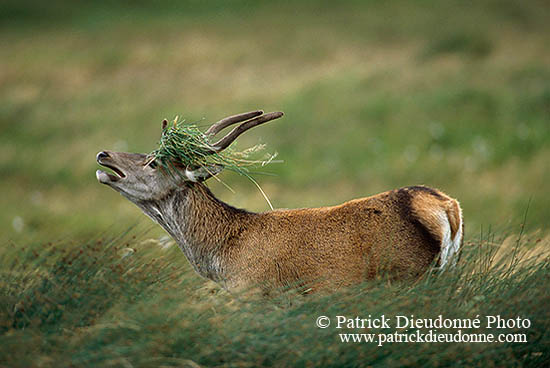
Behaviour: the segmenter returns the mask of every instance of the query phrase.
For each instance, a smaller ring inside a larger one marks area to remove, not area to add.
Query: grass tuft
[[[176,117],[171,125],[167,124],[163,130],[159,144],[159,148],[152,152],[150,162],[157,161],[164,168],[171,170],[175,167],[187,167],[193,169],[201,167],[207,170],[213,166],[221,166],[225,169],[231,170],[244,175],[249,172],[248,168],[257,165],[265,165],[272,161],[274,155],[270,155],[266,160],[251,160],[249,156],[263,149],[265,145],[257,145],[242,151],[236,151],[230,147],[220,152],[214,152],[210,143],[210,137],[205,134],[194,124],[185,124],[183,121],[178,123],[178,117]]]

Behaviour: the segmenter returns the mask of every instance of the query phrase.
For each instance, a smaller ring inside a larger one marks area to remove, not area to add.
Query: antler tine
[[[229,133],[217,142],[212,145],[213,152],[219,152],[223,150],[229,146],[237,137],[249,129],[272,120],[279,118],[284,115],[283,112],[273,112],[263,115],[259,116],[253,119],[247,121],[236,127]]]
[[[225,128],[231,125],[250,119],[263,114],[264,112],[261,110],[256,110],[227,117],[221,120],[214,124],[207,130],[205,134],[214,136],[219,132]]]

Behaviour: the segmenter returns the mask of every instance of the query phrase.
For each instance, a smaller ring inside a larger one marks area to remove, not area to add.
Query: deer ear
[[[210,166],[205,166],[197,168],[192,170],[188,168],[185,171],[185,175],[187,179],[193,182],[201,182],[207,180],[207,179],[220,173],[225,168],[221,165],[208,165]]]

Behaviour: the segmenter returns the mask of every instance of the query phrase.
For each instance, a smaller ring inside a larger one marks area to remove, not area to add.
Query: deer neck
[[[227,258],[229,254],[238,251],[239,246],[238,237],[255,214],[232,207],[217,199],[204,184],[194,183],[187,186],[171,192],[163,198],[138,202],[138,206],[150,217],[164,228],[175,240],[197,272],[202,276],[218,282],[225,280],[227,276]]]

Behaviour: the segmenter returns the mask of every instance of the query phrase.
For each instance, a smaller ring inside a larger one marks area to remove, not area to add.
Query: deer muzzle
[[[108,152],[102,151],[96,155],[96,161],[102,166],[108,168],[113,171],[113,173],[100,170],[96,170],[96,177],[99,182],[103,184],[107,184],[111,183],[116,182],[122,179],[126,176],[123,171],[114,164],[112,157]]]

